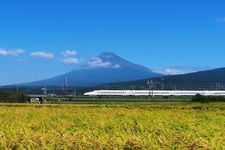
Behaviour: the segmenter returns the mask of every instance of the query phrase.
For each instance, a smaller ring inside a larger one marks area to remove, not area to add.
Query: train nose
[[[90,95],[90,93],[92,92],[88,92],[83,94],[86,96]]]
[[[83,94],[86,96],[88,96],[95,95],[95,93],[93,92],[88,92]]]

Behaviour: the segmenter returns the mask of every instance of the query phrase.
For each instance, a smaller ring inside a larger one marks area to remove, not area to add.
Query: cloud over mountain
[[[182,70],[181,70],[177,68],[157,68],[152,70],[155,72],[160,73],[166,75],[173,75],[182,74],[183,73]]]
[[[212,67],[206,66],[207,67],[202,67],[190,65],[183,65],[183,66],[167,67],[157,68],[153,69],[153,71],[164,75],[174,75],[183,74],[195,72],[207,70],[211,68]]]
[[[88,67],[93,68],[110,68],[111,64],[110,62],[104,61],[100,58],[98,57],[94,57],[87,63],[88,65]]]

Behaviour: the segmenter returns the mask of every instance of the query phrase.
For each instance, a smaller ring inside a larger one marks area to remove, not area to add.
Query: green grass
[[[161,103],[108,103],[103,103],[56,104],[35,105],[37,104],[0,104],[0,149],[221,149],[225,149],[225,103],[212,103],[208,104],[186,103],[177,103],[173,102]]]

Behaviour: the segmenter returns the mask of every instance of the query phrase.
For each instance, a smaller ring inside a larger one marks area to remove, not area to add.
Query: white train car
[[[225,96],[225,91],[194,91],[176,90],[95,90],[95,91],[84,93],[84,95],[89,96],[193,96],[197,94],[200,94],[206,96]]]

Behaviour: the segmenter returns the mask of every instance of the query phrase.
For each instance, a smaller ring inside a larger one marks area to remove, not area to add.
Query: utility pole
[[[153,91],[153,80],[149,81],[148,79],[147,83],[149,91],[149,97],[151,94],[150,95],[151,91],[150,91],[152,88],[152,98],[154,96]]]
[[[74,99],[76,96],[76,89],[75,87],[74,94]]]
[[[68,77],[66,75],[65,84],[65,88],[69,87],[68,86]]]
[[[47,96],[47,87],[45,87],[44,89],[43,87],[44,95]]]
[[[164,78],[161,78],[162,86],[162,90],[164,90]]]
[[[19,86],[17,84],[17,90],[16,90],[18,94],[19,90]]]
[[[68,77],[66,76],[63,87],[63,94],[67,94],[68,84]]]

